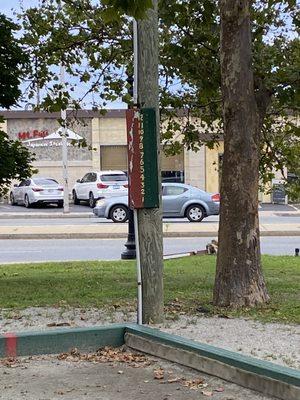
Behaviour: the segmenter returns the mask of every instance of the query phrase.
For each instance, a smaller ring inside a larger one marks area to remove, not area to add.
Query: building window
[[[184,171],[162,171],[161,174],[162,178],[162,182],[171,182],[184,183]]]

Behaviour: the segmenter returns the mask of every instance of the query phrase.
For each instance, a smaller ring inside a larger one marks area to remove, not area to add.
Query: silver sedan
[[[64,196],[63,189],[55,179],[51,178],[36,177],[36,178],[27,179],[23,180],[20,184],[14,186],[10,194],[10,201],[12,205],[23,204],[27,208],[35,204],[57,204],[58,208],[63,208],[63,200]]]
[[[165,217],[187,218],[191,222],[200,222],[202,219],[211,215],[218,215],[219,213],[220,197],[218,193],[214,194],[211,194],[192,186],[178,183],[164,183],[162,186],[162,193],[163,215]],[[111,219],[115,222],[125,222],[128,218],[128,196],[123,196],[121,197],[107,198],[98,201],[93,211],[96,216]]]

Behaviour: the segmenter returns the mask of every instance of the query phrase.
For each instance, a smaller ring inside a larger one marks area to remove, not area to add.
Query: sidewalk
[[[94,218],[94,215],[91,210],[87,208],[84,212],[72,212],[65,214],[61,211],[57,211],[52,209],[48,210],[41,211],[35,210],[30,210],[15,212],[0,212],[0,220],[3,219],[59,219],[82,218]],[[271,216],[300,216],[300,210],[297,209],[293,210],[263,210],[259,209],[259,215],[264,217]]]
[[[93,218],[94,214],[88,208],[88,211],[82,212],[71,212],[67,214],[65,214],[61,211],[51,210],[48,212],[46,211],[42,212],[30,210],[29,212],[10,212],[0,213],[0,220],[3,219],[57,219],[65,218],[63,219],[74,218]]]
[[[127,237],[128,228],[127,224],[119,224],[89,225],[69,225],[38,226],[0,226],[0,239],[57,239],[61,238],[68,239],[74,239],[79,238],[83,239],[92,238],[123,238]],[[218,222],[210,222],[208,223],[163,223],[164,237],[206,237],[217,236],[218,232]],[[300,221],[296,223],[278,224],[261,224],[260,227],[261,236],[300,236]]]

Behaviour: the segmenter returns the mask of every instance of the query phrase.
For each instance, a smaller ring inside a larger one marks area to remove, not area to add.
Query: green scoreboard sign
[[[136,109],[130,109],[126,111],[128,150],[128,170],[129,192],[129,206],[132,208],[155,208],[159,207],[159,191],[158,174],[157,143],[156,114],[155,109],[149,108],[145,108],[140,110]]]

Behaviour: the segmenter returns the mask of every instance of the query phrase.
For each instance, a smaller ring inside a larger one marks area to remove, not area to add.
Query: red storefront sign
[[[47,136],[48,136],[49,133],[48,130],[34,130],[30,131],[22,131],[18,133],[18,138],[19,140],[23,140],[39,138],[43,138]]]
[[[128,146],[128,171],[129,193],[129,206],[133,208],[142,208],[144,203],[144,192],[145,194],[144,182],[142,179],[143,172],[141,169],[142,148],[140,134],[141,127],[140,126],[140,114],[138,110],[130,109],[126,111],[127,134]]]
[[[131,109],[126,111],[127,132],[128,146],[128,171],[129,193],[129,206],[132,208],[154,208],[159,207],[159,189],[158,174],[157,151],[156,116],[155,109],[146,108],[141,110]]]

